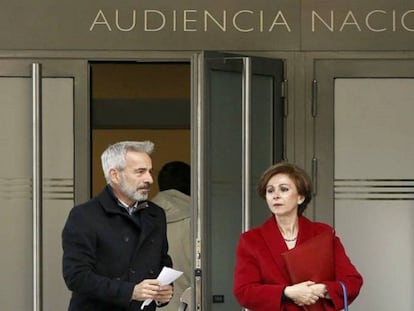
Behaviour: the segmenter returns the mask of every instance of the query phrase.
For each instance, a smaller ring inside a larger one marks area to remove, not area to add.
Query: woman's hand
[[[318,283],[310,286],[312,289],[314,294],[318,296],[320,298],[328,298],[328,294],[326,285],[322,283]]]
[[[324,284],[317,284],[312,281],[306,281],[301,283],[295,284],[291,286],[287,286],[284,291],[285,295],[289,298],[296,304],[299,306],[310,305],[314,304],[319,298],[323,298],[326,291],[326,288]]]

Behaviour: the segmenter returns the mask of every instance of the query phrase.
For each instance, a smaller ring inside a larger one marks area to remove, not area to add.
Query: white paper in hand
[[[183,272],[167,267],[163,267],[163,269],[162,270],[157,278],[160,282],[160,286],[167,285],[173,282],[183,274]],[[148,299],[144,301],[144,302],[141,306],[141,310],[152,302],[152,299]]]

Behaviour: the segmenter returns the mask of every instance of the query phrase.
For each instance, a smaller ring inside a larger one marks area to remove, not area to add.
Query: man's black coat
[[[62,234],[63,258],[63,276],[68,287],[73,292],[68,311],[125,311],[140,310],[141,302],[131,301],[134,285],[145,279],[153,279],[157,277],[163,266],[172,267],[172,262],[168,252],[168,245],[166,231],[166,220],[164,210],[153,203],[148,202],[148,206],[136,212],[130,216],[117,202],[108,185],[98,196],[87,202],[72,209],[65,224]],[[145,307],[145,311],[155,311],[155,302]]]

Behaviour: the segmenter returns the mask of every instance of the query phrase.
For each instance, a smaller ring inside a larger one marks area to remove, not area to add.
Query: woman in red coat
[[[328,230],[333,231],[332,227],[322,223],[312,222],[302,215],[311,199],[311,180],[304,170],[292,164],[282,162],[268,168],[261,177],[257,188],[258,194],[265,199],[270,210],[273,215],[261,226],[248,231],[241,235],[237,248],[234,281],[234,295],[242,306],[252,311],[303,310],[304,307],[312,305],[319,301],[327,311],[344,309],[342,288],[338,280],[342,280],[348,290],[348,303],[352,302],[358,295],[363,282],[362,278],[346,254],[343,246],[338,237],[334,237],[335,280],[328,280],[318,283],[308,280],[295,284],[291,284],[287,267],[281,254]],[[307,265],[305,257],[302,264]]]

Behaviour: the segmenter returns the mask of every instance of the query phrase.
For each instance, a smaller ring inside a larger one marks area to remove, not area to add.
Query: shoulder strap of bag
[[[347,290],[345,284],[341,281],[339,281],[340,284],[342,288],[343,292],[344,309],[342,310],[347,311],[348,311],[348,303]]]

